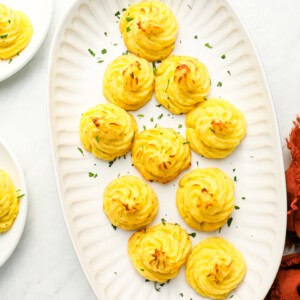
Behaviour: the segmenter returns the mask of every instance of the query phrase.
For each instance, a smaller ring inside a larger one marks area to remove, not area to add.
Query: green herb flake
[[[98,143],[99,143],[99,136],[96,136],[95,138]]]
[[[166,225],[166,221],[163,217],[161,220],[161,221],[163,225]]]
[[[115,275],[117,275],[117,272],[114,272]]]
[[[129,28],[128,26],[126,29],[126,32],[130,32],[131,30],[130,26]]]
[[[178,294],[182,297],[185,295],[182,293]]]
[[[107,53],[107,49],[102,49],[101,52],[102,54],[106,54]]]
[[[144,272],[144,269],[140,269],[140,271]]]
[[[94,51],[89,48],[88,51],[94,58],[96,55]]]
[[[8,63],[9,64],[14,60],[11,58],[10,59]]]
[[[4,39],[8,37],[8,34],[3,34],[5,35],[0,35],[0,39]]]
[[[221,233],[222,227],[220,227],[218,232]]]
[[[163,114],[160,114],[158,117],[159,120],[163,118]]]
[[[149,282],[151,280],[145,279],[145,282]]]
[[[119,20],[120,18],[120,12],[118,10],[115,14],[115,15]]]
[[[215,133],[215,130],[211,128],[209,128],[210,131],[214,133]]]
[[[150,122],[154,122],[154,118],[152,118],[154,117],[150,118]]]
[[[238,206],[233,207],[237,210],[239,210],[241,208]]]
[[[217,85],[217,87],[222,87],[223,83],[219,81]]]
[[[233,220],[232,216],[231,218],[228,219],[227,223],[228,227],[230,227]]]
[[[238,180],[237,181],[237,176],[234,176],[234,181],[237,182]]]
[[[115,231],[117,230],[117,226],[116,226],[112,224],[111,225]]]
[[[234,297],[234,295],[232,295],[228,298],[230,299]]]
[[[94,178],[98,177],[98,174],[97,173],[89,172],[88,174],[90,178]]]
[[[127,50],[123,52],[122,55],[128,55],[129,53],[129,51]]]
[[[77,147],[78,151],[82,154],[83,157],[84,155],[83,150],[81,148]]]
[[[155,282],[154,283],[154,287],[157,292],[161,292],[160,291],[161,288],[156,286],[158,285],[157,284],[159,283]]]
[[[183,127],[182,124],[179,124],[178,127],[179,129]]]
[[[114,163],[116,160],[115,158],[113,161],[109,161],[109,167],[111,167]]]
[[[192,233],[191,233],[188,235],[194,238],[196,237],[196,233],[194,232]]]
[[[146,126],[144,124],[143,126],[143,130],[146,130]]]
[[[103,60],[98,60],[97,63],[103,63],[105,61]]]
[[[208,43],[206,43],[205,46],[206,47],[210,49],[214,48]]]
[[[190,144],[190,143],[191,142],[187,141],[183,143],[183,145]]]
[[[142,118],[144,117],[144,114],[138,114],[137,117]]]
[[[160,105],[157,105],[155,106],[159,108],[162,107],[162,104],[158,104]]]
[[[26,194],[22,194],[16,197],[19,199],[20,201],[25,195]]]
[[[195,34],[194,39],[198,39],[198,36],[196,35]]]
[[[135,18],[130,17],[126,17],[126,21],[129,22],[133,20]]]
[[[8,20],[8,23],[11,24],[11,20]]]
[[[188,6],[187,4],[188,8],[192,10],[192,6],[188,4]]]
[[[237,170],[235,168],[231,171],[235,172]]]
[[[242,200],[246,200],[246,197],[242,197]]]
[[[228,69],[227,73],[231,76],[231,73]]]
[[[167,93],[169,86],[170,82],[170,78],[167,83],[167,87],[166,88],[165,93]]]
[[[107,38],[108,35],[107,32],[104,32],[104,34]]]
[[[226,55],[224,53],[221,57],[222,59],[226,59]]]
[[[166,283],[161,283],[160,285],[162,288],[165,284]]]
[[[197,167],[199,167],[199,162],[197,160],[196,165],[197,163]]]

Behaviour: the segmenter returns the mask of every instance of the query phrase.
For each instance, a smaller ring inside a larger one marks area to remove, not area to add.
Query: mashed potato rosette
[[[132,158],[134,166],[136,167],[145,179],[162,183],[167,183],[176,178],[181,172],[190,167],[191,163],[191,151],[189,146],[183,137],[174,130],[158,127],[153,129],[142,131],[137,137],[132,150]]]
[[[23,13],[19,11],[9,8],[2,4],[0,4],[0,59],[9,59],[13,57],[23,50],[29,43],[31,39],[33,33],[33,29],[30,21],[28,17]]]
[[[169,223],[163,223],[137,232],[130,237],[128,244],[128,251],[129,257],[137,271],[145,278],[149,280],[163,283],[177,276],[178,273],[181,267],[186,261],[191,251],[192,244],[189,236],[185,230],[181,226]]]
[[[164,59],[169,56],[174,49],[178,31],[178,24],[176,19],[169,7],[165,4],[159,1],[141,1],[141,2],[131,5],[123,14],[120,20],[120,30],[126,45],[129,51],[149,61],[155,61]]]
[[[80,123],[80,138],[84,147],[88,152],[92,152],[93,155],[98,158],[109,161],[121,156],[126,155],[131,149],[138,131],[137,124],[134,118],[124,110],[113,104],[101,104],[90,109],[82,115]]]
[[[184,56],[171,56],[162,62],[157,69],[155,81],[155,92],[158,102],[174,114],[178,114],[187,113],[194,109],[201,102],[208,96],[211,86],[210,76],[206,67],[206,66],[195,58]]]
[[[243,113],[230,103],[224,100],[218,99],[210,99],[199,104],[199,106],[187,115],[186,122],[187,132],[186,130],[187,139],[190,143],[191,148],[196,152],[204,157],[220,159],[227,156],[240,144],[246,133],[246,121]]]
[[[150,186],[137,177],[133,176],[124,176],[112,181],[107,187],[104,192],[103,208],[108,218],[112,224],[125,230],[134,230],[142,228],[150,224],[156,216],[158,209],[158,201],[155,193]]]
[[[212,231],[221,227],[226,223],[234,208],[234,184],[231,178],[221,170],[214,168],[207,168],[205,169],[197,169],[188,173],[180,180],[176,198],[177,206],[181,216],[189,226],[197,230]]]
[[[137,110],[146,104],[152,97],[154,86],[154,76],[152,67],[148,61],[133,55],[123,55],[114,60],[107,68],[104,75],[103,86],[103,93],[107,100],[116,105],[126,110]]]
[[[243,256],[232,244],[222,238],[216,237],[205,239],[197,245],[194,248],[188,259],[186,266],[186,278],[191,287],[195,289],[202,296],[214,299],[225,299],[231,291],[235,289],[243,279],[246,271],[246,264]]]
[[[11,180],[9,175],[4,171],[0,169],[0,233],[3,233],[9,230],[12,226],[18,214],[19,210],[19,196],[12,181]]]

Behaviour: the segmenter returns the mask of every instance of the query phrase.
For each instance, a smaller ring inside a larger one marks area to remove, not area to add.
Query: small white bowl
[[[0,169],[6,171],[10,176],[16,188],[16,189],[20,189],[20,195],[24,194],[25,196],[21,198],[20,203],[19,212],[17,217],[11,229],[5,233],[0,234],[0,267],[4,264],[11,255],[15,249],[22,235],[25,225],[27,217],[28,203],[27,191],[24,176],[21,168],[16,158],[12,152],[6,144],[0,138]]]
[[[21,52],[19,56],[14,57],[12,61],[6,60],[0,60],[0,82],[8,78],[13,75],[26,65],[33,57],[37,52],[42,44],[45,38],[49,28],[52,14],[53,4],[53,0],[42,0],[44,1],[36,0],[2,0],[1,3],[13,9],[22,11],[29,17],[33,26],[34,33],[30,42],[28,46]]]

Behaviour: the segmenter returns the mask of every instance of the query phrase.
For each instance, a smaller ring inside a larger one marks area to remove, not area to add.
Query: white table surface
[[[37,299],[96,299],[82,271],[74,251],[63,220],[55,184],[51,156],[48,127],[47,104],[47,67],[49,50],[54,31],[68,8],[74,0],[65,1],[59,0],[54,0],[54,13],[50,31],[43,46],[33,60],[22,70],[16,75],[0,84],[0,136],[8,142],[19,159],[24,170],[28,186],[29,200],[29,210],[27,223],[23,236],[14,254],[0,270],[0,300]],[[268,78],[277,112],[283,145],[291,127],[292,121],[300,110],[300,0],[228,0],[236,7],[245,23],[256,45]]]

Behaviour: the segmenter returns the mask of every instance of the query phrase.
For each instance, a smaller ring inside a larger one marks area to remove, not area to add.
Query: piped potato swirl
[[[121,156],[126,155],[131,149],[138,131],[137,123],[131,115],[121,108],[113,104],[101,104],[90,109],[82,115],[80,123],[80,138],[84,147],[88,152],[92,152],[93,155],[98,158],[109,161]]]
[[[195,58],[184,56],[171,56],[162,62],[157,69],[155,80],[155,92],[158,102],[174,114],[182,114],[187,113],[194,109],[201,102],[208,96],[211,86],[211,82],[209,73],[205,65]]]
[[[218,99],[210,99],[199,104],[199,106],[188,114],[186,118],[186,126],[187,128],[186,135],[192,149],[199,154],[205,157],[219,159],[227,157],[240,143],[246,134],[246,121],[243,113],[230,103],[224,100]]]
[[[0,4],[0,59],[6,60],[12,58],[21,52],[25,48],[26,48],[30,41],[33,33],[33,28],[29,19],[25,14],[19,11],[9,8],[2,4]]]
[[[205,169],[197,169],[188,173],[180,180],[177,192],[176,199],[178,209],[181,216],[189,226],[197,230],[210,231],[216,230],[224,225],[234,209],[234,185],[233,181],[229,176],[219,169],[213,168],[207,168]]]
[[[162,183],[168,183],[177,177],[181,172],[190,167],[191,163],[191,151],[189,146],[183,137],[174,130],[161,127],[143,131],[139,133],[132,149],[132,158],[134,166],[135,166],[146,180],[159,182]]]
[[[131,5],[123,14],[120,20],[120,30],[126,45],[129,51],[149,61],[155,61],[164,59],[169,56],[174,49],[178,31],[178,24],[176,19],[169,7],[165,4],[159,1],[141,1],[141,2]]]
[[[19,199],[18,194],[19,194],[16,190],[14,185],[9,175],[4,171],[0,169],[0,233],[3,233],[7,231],[12,227],[15,220],[18,214],[19,210]]]
[[[119,57],[109,64],[104,75],[103,86],[103,93],[107,100],[116,105],[126,110],[131,110],[129,111],[137,110],[146,104],[152,97],[154,86],[154,76],[152,67],[149,62],[134,55],[124,55]]]
[[[225,299],[229,294],[233,290],[240,284],[246,272],[246,264],[243,256],[232,244],[220,237],[211,237],[204,240],[194,247],[191,254],[188,259],[186,266],[186,278],[189,285],[197,291],[202,296],[213,299]]]
[[[169,223],[163,223],[134,233],[130,238],[128,242],[128,251],[129,257],[138,273],[148,280],[164,283],[173,278],[176,277],[181,267],[186,261],[191,251],[192,244],[189,236],[185,230],[181,226]]]
[[[150,224],[156,216],[158,209],[158,201],[155,193],[151,187],[137,177],[133,176],[124,176],[112,181],[106,188],[104,192],[103,208],[108,218],[112,224],[125,230],[134,230],[142,228]]]

